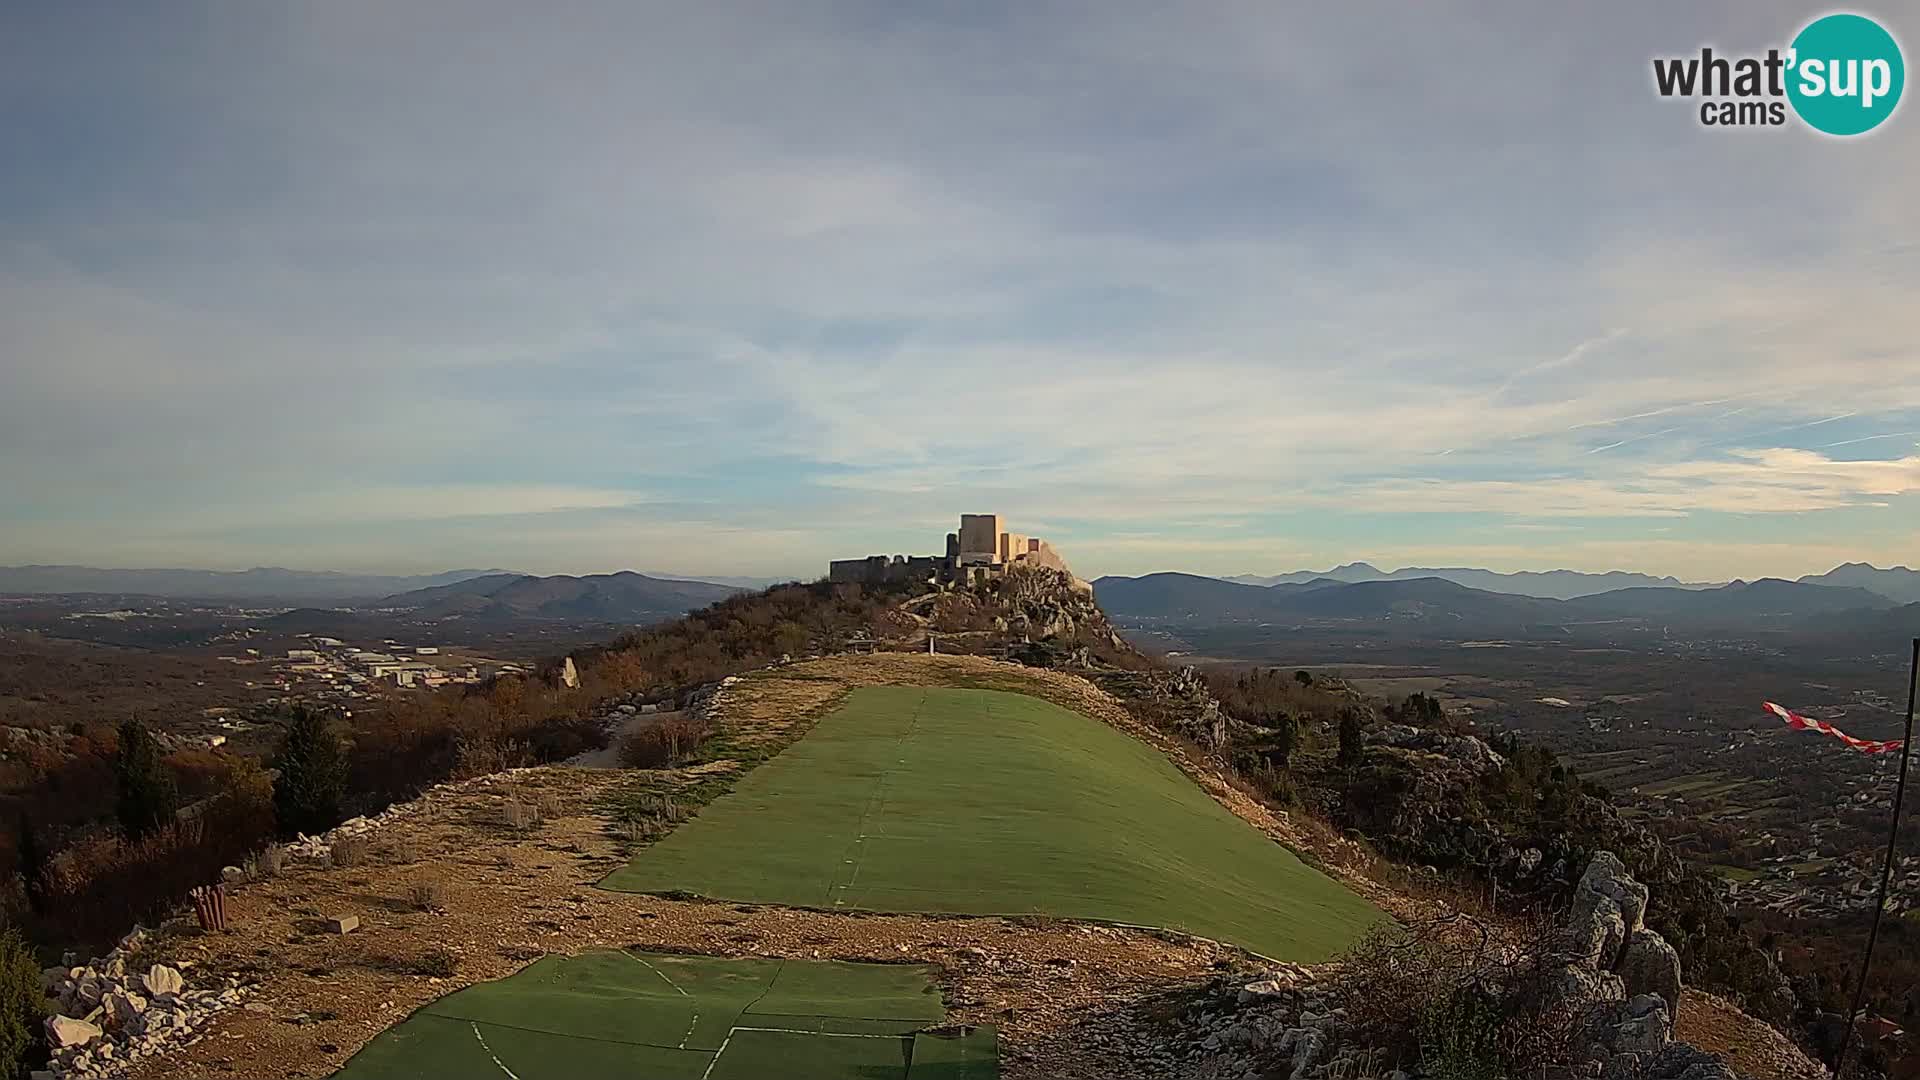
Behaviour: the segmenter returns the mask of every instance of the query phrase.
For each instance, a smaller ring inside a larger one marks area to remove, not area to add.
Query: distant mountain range
[[[1441,577],[1395,578],[1349,582],[1327,577],[1265,586],[1166,572],[1137,578],[1105,577],[1094,582],[1097,600],[1109,614],[1122,619],[1185,622],[1194,625],[1248,621],[1314,623],[1388,621],[1423,624],[1426,629],[1513,633],[1527,630],[1621,621],[1689,628],[1774,625],[1846,612],[1873,614],[1898,607],[1895,600],[1863,588],[1769,579],[1710,587],[1638,586],[1564,599],[1535,597],[1477,589]]]
[[[408,609],[416,618],[543,619],[619,622],[648,622],[677,616],[743,591],[735,587],[707,582],[656,578],[630,571],[588,576],[494,574],[406,592],[382,598],[375,607]]]
[[[460,569],[425,575],[377,575],[264,567],[241,571],[217,571],[186,569],[110,569],[65,565],[0,566],[0,594],[27,595],[87,594],[141,596],[172,599],[316,606],[353,606],[403,594],[487,578],[518,578],[531,576],[503,569]],[[779,578],[682,576],[643,571],[636,575],[658,581],[703,583],[726,587],[714,596],[736,589],[757,590],[789,579]],[[619,575],[595,575],[595,580]]]
[[[1441,579],[1479,590],[1550,599],[1567,599],[1629,587],[1642,586],[1699,589],[1714,587],[1710,585],[1684,583],[1673,577],[1659,577],[1619,571],[1596,574],[1564,570],[1533,572],[1501,573],[1477,568],[1435,568],[1409,567],[1386,572],[1364,562],[1352,562],[1325,572],[1303,571],[1270,576],[1237,575],[1223,580],[1252,585],[1300,584],[1320,580],[1350,583],[1388,580]]]
[[[1303,571],[1267,576],[1243,574],[1220,579],[1234,583],[1261,586],[1329,581],[1346,583],[1437,578],[1485,591],[1549,599],[1570,599],[1636,587],[1651,587],[1701,591],[1722,588],[1727,582],[1704,583],[1618,571],[1597,574],[1565,570],[1505,573],[1473,568],[1451,567],[1442,568],[1408,567],[1385,572],[1366,562],[1351,562],[1324,572]],[[1920,572],[1901,566],[1882,570],[1865,563],[1847,563],[1821,575],[1807,575],[1797,579],[1801,583],[1866,589],[1901,603],[1920,602]]]
[[[0,593],[31,595],[64,594],[132,595],[192,600],[277,602],[302,604],[341,603],[372,599],[400,592],[451,584],[483,576],[508,573],[500,570],[462,569],[427,575],[374,575],[264,567],[240,571],[216,571],[185,569],[108,569],[62,565],[0,566]]]
[[[1920,603],[1920,572],[1904,566],[1880,569],[1865,563],[1846,563],[1824,574],[1804,576],[1799,581],[1808,583],[1869,589],[1904,604]]]

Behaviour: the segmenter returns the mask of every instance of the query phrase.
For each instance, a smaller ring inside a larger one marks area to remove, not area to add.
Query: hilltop
[[[1369,945],[1348,913],[1377,907],[1435,949],[1466,918],[1543,964],[1548,954],[1521,917],[1478,900],[1490,871],[1510,902],[1551,909],[1576,897],[1599,850],[1616,850],[1640,889],[1647,928],[1634,964],[1673,965],[1657,1031],[1705,1040],[1759,1077],[1805,1075],[1789,1050],[1753,1051],[1766,1028],[1678,979],[1723,984],[1744,962],[1708,887],[1542,753],[1519,745],[1491,746],[1417,703],[1378,703],[1344,682],[1269,672],[1209,676],[1166,668],[1124,643],[1083,582],[1037,564],[953,585],[825,583],[730,595],[710,607],[487,686],[405,697],[351,721],[351,809],[372,814],[289,848],[284,865],[253,858],[230,873],[232,935],[199,935],[176,920],[136,961],[192,960],[191,982],[217,994],[183,1029],[219,1036],[150,1054],[131,1075],[181,1077],[295,1061],[330,1070],[413,1007],[551,955],[580,957],[582,986],[557,998],[510,978],[491,992],[507,1009],[535,1001],[545,1035],[596,1030],[582,1018],[619,1000],[672,1028],[676,999],[591,972],[666,952],[790,962],[886,960],[936,966],[944,1016],[970,1050],[918,1025],[899,1034],[907,1055],[974,1054],[990,1032],[1005,1077],[1211,1077],[1299,1062],[1302,1076],[1350,1075],[1362,1062],[1420,1053],[1409,1031],[1360,1018],[1367,991],[1321,960]],[[526,1080],[546,1075],[543,1054],[464,1005],[450,1003],[392,1030],[368,1064],[430,1031],[467,1055],[475,1038]],[[1606,1002],[1609,986],[1663,986],[1652,974],[1611,975],[1626,959],[1605,952],[1572,968]],[[1727,986],[1769,1013],[1792,1007],[1761,968]],[[821,824],[785,841],[768,831],[804,806]],[[703,1036],[676,1051],[725,1060],[728,1042]],[[980,857],[922,858],[946,842],[985,844]],[[1524,983],[1508,972],[1497,1009],[1524,1006]],[[1019,902],[993,891],[1006,867],[1020,870]],[[838,851],[806,841],[857,820]],[[1428,993],[1468,974],[1445,960]],[[1606,1023],[1651,1025],[1651,1005]],[[844,1017],[899,1016],[871,1003]],[[839,1007],[800,993],[793,1009]],[[326,933],[328,919],[354,920],[351,933]],[[1166,829],[1208,842],[1160,843]],[[1134,793],[1103,807],[1101,791]]]

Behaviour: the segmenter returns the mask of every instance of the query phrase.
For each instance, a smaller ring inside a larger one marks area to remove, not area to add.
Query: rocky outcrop
[[[1682,1002],[1679,954],[1663,937],[1643,924],[1650,897],[1648,887],[1633,878],[1613,852],[1596,852],[1576,884],[1569,912],[1556,931],[1552,945],[1552,975],[1548,982],[1559,1003],[1580,1019],[1580,1037],[1588,1063],[1603,1070],[1603,1076],[1643,1077],[1649,1061],[1672,1043]]]
[[[1419,729],[1406,724],[1389,723],[1370,733],[1369,741],[1383,745],[1438,754],[1467,765],[1477,773],[1496,771],[1505,765],[1505,758],[1476,736],[1454,735],[1439,731]]]
[[[1160,668],[1143,671],[1103,672],[1090,676],[1097,686],[1121,700],[1131,711],[1159,729],[1172,732],[1210,752],[1219,752],[1229,745],[1232,722],[1207,685],[1204,677],[1193,667],[1170,672]]]
[[[1623,981],[1625,993],[1630,996],[1652,995],[1664,1000],[1670,1015],[1677,1017],[1680,1004],[1681,978],[1681,962],[1677,950],[1656,932],[1642,929],[1629,938],[1616,963],[1616,971]]]

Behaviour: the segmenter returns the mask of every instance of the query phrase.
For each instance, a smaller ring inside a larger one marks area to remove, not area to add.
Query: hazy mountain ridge
[[[1500,572],[1468,567],[1406,567],[1386,572],[1364,561],[1346,563],[1324,572],[1305,570],[1273,575],[1238,574],[1219,578],[1232,583],[1264,587],[1330,581],[1345,583],[1436,578],[1486,591],[1549,599],[1568,600],[1638,587],[1707,591],[1740,582],[1686,582],[1671,576],[1656,576],[1624,571],[1593,573],[1567,570]],[[1902,565],[1881,569],[1867,563],[1846,563],[1822,574],[1800,576],[1797,583],[1866,589],[1901,604],[1920,602],[1920,572]]]
[[[1719,583],[1687,583],[1671,576],[1661,577],[1622,571],[1595,573],[1561,570],[1504,573],[1470,567],[1407,567],[1388,572],[1363,561],[1340,565],[1326,572],[1302,571],[1266,576],[1243,574],[1222,579],[1236,583],[1263,586],[1306,583],[1323,578],[1346,583],[1387,580],[1441,579],[1484,591],[1549,599],[1568,599],[1635,586],[1649,586],[1694,589],[1715,588]]]
[[[342,603],[452,584],[477,577],[512,573],[504,570],[460,569],[425,575],[383,575],[261,567],[238,571],[159,568],[109,569],[68,565],[0,566],[0,592],[35,595],[100,593],[149,596],[177,599],[284,601]]]
[[[656,578],[631,571],[583,576],[491,575],[384,597],[378,606],[410,609],[421,618],[467,617],[639,621],[683,614],[743,591],[735,587],[707,582]]]
[[[1863,588],[1873,591],[1903,604],[1920,603],[1920,572],[1904,566],[1897,566],[1881,569],[1866,563],[1847,563],[1820,575],[1808,575],[1797,579],[1802,583]]]
[[[1706,588],[1640,586],[1568,599],[1538,598],[1476,589],[1438,577],[1329,583],[1324,579],[1262,587],[1187,574],[1155,574],[1140,578],[1104,577],[1094,582],[1097,598],[1110,613],[1123,618],[1196,622],[1323,620],[1347,622],[1377,620],[1425,621],[1437,626],[1511,632],[1583,622],[1635,620],[1651,625],[1719,626],[1804,620],[1848,612],[1870,615],[1898,607],[1892,599],[1864,589],[1770,579]]]

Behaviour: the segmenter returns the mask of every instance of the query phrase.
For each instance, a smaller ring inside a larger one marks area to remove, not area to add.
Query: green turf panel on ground
[[[469,987],[424,1007],[405,1022],[379,1035],[335,1075],[337,1080],[424,1080],[428,1078],[510,1076],[525,1080],[710,1080],[728,1076],[786,1076],[824,1080],[903,1080],[915,1033],[939,1023],[945,1012],[929,966],[700,957],[605,950],[573,957],[549,957],[502,981]],[[772,1059],[779,1067],[757,1073]]]
[[[448,1078],[506,1077],[509,1071],[520,1080],[691,1080],[699,1077],[713,1059],[713,1051],[678,1050],[637,1044],[605,1042],[417,1013],[405,1023],[376,1037],[336,1075],[336,1080],[444,1080]]]
[[[747,1010],[751,1015],[782,1014],[916,1021],[918,1027],[941,1021],[945,1008],[924,966],[826,962],[796,963],[783,964],[763,995]]]
[[[983,914],[1041,914],[1170,928],[1227,941],[1282,959],[1317,963],[1345,949],[1385,915],[1219,806],[1154,749],[1105,724],[1032,697],[995,691],[876,687],[858,689],[814,730],[602,883],[609,889],[657,893],[683,890],[721,899],[850,910]]]
[[[906,1080],[912,1036],[840,1036],[756,1030],[737,1030],[715,1063],[709,1080]]]
[[[998,1080],[997,1030],[990,1026],[983,1026],[952,1034],[919,1033],[915,1036],[906,1080]]]

